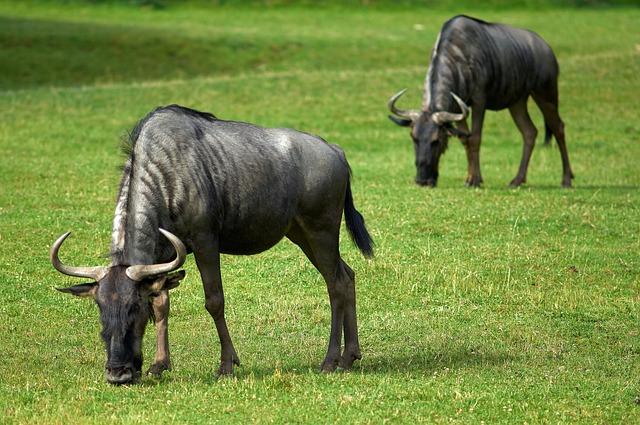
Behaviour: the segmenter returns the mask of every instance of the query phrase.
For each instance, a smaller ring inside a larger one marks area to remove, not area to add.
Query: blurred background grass
[[[36,4],[41,3],[95,4],[115,4],[139,7],[153,7],[157,8],[193,6],[202,7],[246,6],[277,7],[283,6],[324,7],[372,7],[395,8],[400,7],[423,8],[441,8],[449,10],[456,7],[464,7],[478,9],[488,8],[495,9],[537,9],[541,7],[550,8],[571,8],[626,6],[638,6],[637,2],[633,0],[485,0],[480,2],[471,0],[26,0]]]

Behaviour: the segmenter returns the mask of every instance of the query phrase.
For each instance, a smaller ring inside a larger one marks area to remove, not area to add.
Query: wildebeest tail
[[[552,135],[552,131],[549,125],[545,122],[545,135],[544,144],[545,146],[549,146]]]
[[[365,257],[369,258],[373,257],[373,247],[374,243],[365,226],[365,222],[363,216],[355,209],[351,189],[350,180],[348,180],[345,198],[344,212],[347,229],[352,240],[356,245]]]

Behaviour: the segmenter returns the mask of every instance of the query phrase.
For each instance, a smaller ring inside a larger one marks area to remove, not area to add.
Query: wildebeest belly
[[[259,202],[244,202],[241,206],[227,210],[218,235],[221,252],[229,254],[242,255],[256,254],[270,248],[283,238],[290,226],[296,212],[297,198],[294,193],[290,193],[288,198],[284,193],[275,190],[271,197],[262,197]]]
[[[535,75],[525,80],[511,79],[509,84],[506,82],[499,82],[495,81],[485,87],[484,92],[486,93],[485,102],[485,108],[491,110],[497,111],[505,109],[528,97],[536,89],[535,80]]]
[[[521,99],[521,97],[517,99],[507,99],[503,98],[491,99],[487,99],[485,104],[485,108],[489,110],[495,111],[499,111],[507,108],[511,106]]]
[[[284,236],[289,226],[280,226],[263,227],[260,232],[256,232],[251,229],[230,229],[224,232],[219,235],[219,242],[220,252],[227,254],[238,255],[250,255],[259,253],[267,250],[279,242]]]

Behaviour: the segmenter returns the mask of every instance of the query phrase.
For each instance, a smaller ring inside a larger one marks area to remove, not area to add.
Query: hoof
[[[482,186],[483,180],[480,176],[469,176],[465,181],[465,186],[468,187],[474,187],[478,188]]]
[[[169,364],[165,363],[155,363],[150,366],[146,373],[147,375],[151,375],[157,378],[161,377],[163,372],[169,370],[171,370],[171,366]]]
[[[324,373],[331,373],[335,371],[341,362],[341,358],[336,358],[334,359],[325,359],[322,364],[320,370]]]
[[[216,374],[216,378],[230,377],[233,376],[233,369],[234,365],[240,366],[240,362],[238,357],[234,354],[230,360],[226,360],[222,361],[218,370]]]
[[[222,366],[221,366],[216,373],[214,377],[215,379],[219,379],[232,378],[233,376],[233,368],[226,368]]]
[[[562,187],[568,188],[572,187],[572,179],[576,178],[573,172],[569,170],[568,176],[566,173],[563,176],[562,183]]]
[[[354,352],[349,352],[345,351],[342,356],[340,362],[339,366],[345,370],[350,370],[354,362],[354,361],[359,360],[363,357],[362,356],[359,350]]]
[[[509,187],[514,188],[516,188],[520,186],[524,183],[526,182],[526,180],[521,178],[516,177],[510,182]]]

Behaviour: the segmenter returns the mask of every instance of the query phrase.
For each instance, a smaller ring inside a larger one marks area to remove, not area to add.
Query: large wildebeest
[[[142,364],[141,342],[147,321],[152,316],[157,328],[157,351],[149,372],[158,375],[170,368],[167,323],[169,304],[168,290],[178,285],[185,272],[173,272],[183,264],[187,253],[193,252],[203,282],[206,308],[214,320],[221,345],[220,375],[230,374],[239,362],[224,318],[224,300],[220,269],[220,253],[243,255],[259,253],[271,247],[285,236],[298,245],[322,275],[327,284],[331,308],[331,327],[328,350],[321,369],[332,372],[338,366],[348,368],[361,356],[357,332],[354,271],[340,258],[339,234],[343,210],[347,228],[354,242],[365,256],[373,256],[373,244],[362,217],[354,206],[350,185],[350,170],[342,149],[317,137],[290,129],[268,129],[245,123],[215,119],[213,115],[174,105],[156,109],[138,123],[130,137],[130,153],[125,165],[116,204],[111,247],[111,265],[107,267],[73,267],[62,264],[58,257],[59,248],[70,233],[63,234],[52,246],[50,256],[55,269],[66,275],[91,278],[96,281],[59,290],[78,296],[94,298],[99,307],[107,358],[105,373],[107,381],[118,384],[131,382],[139,375]],[[343,327],[345,347],[340,353]]]
[[[531,120],[527,110],[527,100],[531,95],[543,113],[546,131],[545,144],[554,135],[559,146],[563,169],[562,186],[570,187],[573,176],[570,165],[565,141],[564,126],[558,112],[558,63],[552,50],[542,38],[533,32],[504,25],[489,23],[462,15],[451,19],[444,24],[433,49],[431,62],[426,76],[422,110],[400,110],[394,105],[405,89],[390,98],[388,106],[393,114],[389,117],[398,125],[411,127],[411,136],[414,141],[417,173],[416,182],[420,185],[436,186],[440,157],[447,147],[449,135],[458,136],[465,146],[468,164],[466,186],[478,186],[483,182],[478,161],[484,115],[486,110],[500,110],[508,108],[524,140],[523,154],[518,172],[510,186],[518,186],[525,182],[528,165],[538,131]],[[470,133],[466,121],[470,107],[472,111],[472,127]]]

